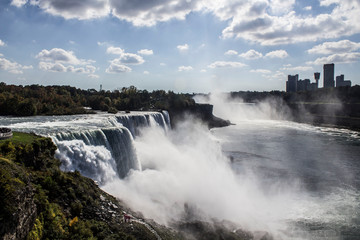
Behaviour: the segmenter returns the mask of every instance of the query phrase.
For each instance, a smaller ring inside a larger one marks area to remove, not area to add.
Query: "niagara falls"
[[[354,131],[327,127],[320,127],[288,121],[279,113],[272,112],[268,103],[254,105],[236,102],[228,102],[215,96],[210,101],[214,106],[214,114],[230,120],[233,124],[227,127],[209,129],[199,120],[190,116],[171,129],[171,120],[167,112],[140,112],[109,114],[100,112],[94,115],[18,117],[1,117],[0,123],[16,131],[32,132],[50,137],[58,148],[55,155],[61,162],[61,170],[66,171],[78,171],[83,175],[92,179],[105,191],[119,198],[134,210],[141,212],[145,218],[150,218],[162,224],[170,226],[178,221],[195,221],[218,222],[227,221],[233,224],[233,231],[240,229],[260,234],[268,233],[275,239],[335,239],[359,236],[359,176],[360,134]]]

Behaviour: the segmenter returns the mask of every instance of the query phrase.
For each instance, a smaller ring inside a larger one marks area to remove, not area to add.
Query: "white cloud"
[[[44,71],[57,72],[66,72],[86,74],[92,74],[96,71],[96,67],[90,65],[95,62],[92,60],[78,59],[72,51],[67,51],[63,49],[59,48],[54,48],[50,50],[44,49],[36,55],[36,58],[39,59],[39,69]]]
[[[160,63],[160,66],[166,66],[166,63]]]
[[[5,44],[0,38],[0,47],[3,46],[5,46]]]
[[[144,1],[124,0],[120,1],[116,0],[109,0],[112,10],[112,14],[120,19],[125,20],[131,23],[136,26],[152,26],[159,22],[165,22],[174,19],[184,20],[186,16],[192,11],[200,10],[203,1],[197,0],[189,1],[189,0],[155,1],[154,0],[148,1]]]
[[[24,66],[16,62],[13,62],[7,59],[2,57],[4,55],[0,54],[0,70],[4,70],[14,74],[22,74],[24,69],[25,70],[31,69],[34,68],[30,65],[31,66]]]
[[[266,69],[256,69],[254,70],[250,70],[250,72],[255,73],[270,74],[271,74],[271,71]]]
[[[238,55],[238,52],[234,50],[228,50],[228,51],[223,54],[225,55]]]
[[[112,46],[107,48],[106,52],[109,54],[119,55],[119,59],[118,57],[117,60],[118,61],[122,64],[139,65],[144,63],[145,61],[142,56],[135,54],[131,53],[127,53],[122,49],[118,47],[114,47]]]
[[[336,38],[360,33],[360,0],[320,0],[320,6],[332,6],[329,12],[310,16],[297,13],[294,8],[295,0],[218,0],[214,1],[202,0],[173,0],[169,1],[161,0],[138,1],[130,0],[84,0],[80,1],[58,0],[28,0],[29,3],[37,6],[47,13],[69,19],[90,19],[108,16],[113,16],[131,23],[135,26],[152,26],[160,22],[165,22],[174,19],[184,20],[192,12],[202,12],[211,13],[222,21],[226,21],[228,25],[222,32],[222,38],[238,38],[264,45],[272,45],[289,44],[301,42],[317,41],[325,39]],[[12,4],[20,7],[25,4],[26,0],[13,0]],[[309,10],[309,5],[305,9]]]
[[[96,69],[94,66],[88,65],[84,67],[75,67],[71,65],[65,65],[60,62],[45,62],[41,61],[40,63],[39,61],[39,69],[44,70],[42,71],[59,72],[66,72],[77,73],[88,74],[92,74],[94,73]]]
[[[268,11],[259,11],[257,15],[249,10],[255,5],[249,1],[243,1],[245,2],[240,10],[232,16],[228,27],[223,30],[222,38],[240,38],[263,45],[275,45],[295,43],[299,42],[316,41],[323,39],[335,38],[352,35],[360,32],[360,2],[356,0],[335,0],[333,1],[321,1],[323,4],[331,2],[335,4],[332,12],[320,14],[313,16],[304,16],[298,14],[290,8],[285,12],[279,15],[269,13]],[[268,1],[266,9],[271,5]]]
[[[217,61],[215,62],[211,63],[213,64],[208,65],[208,68],[240,68],[246,66],[247,66],[247,65],[240,62],[223,61]]]
[[[202,73],[206,73],[208,71],[205,69],[201,69],[200,72]]]
[[[185,45],[178,45],[177,48],[180,52],[185,52],[189,49],[189,45],[187,44],[183,44]]]
[[[325,57],[318,58],[314,61],[310,61],[306,63],[308,64],[321,65],[323,64],[330,63],[347,63],[358,62],[360,59],[360,52],[352,52],[348,53],[343,53],[335,54]]]
[[[144,63],[145,62],[143,58],[143,57],[140,56],[132,53],[125,53],[121,55],[119,59],[121,63],[126,64],[135,65],[139,65]]]
[[[288,57],[288,53],[284,50],[274,50],[276,51],[272,51],[266,54],[265,57],[272,58],[284,58]]]
[[[27,3],[27,0],[12,0],[11,5],[18,7],[21,7]]]
[[[312,6],[307,6],[303,8],[305,9],[303,10],[310,11],[312,10]]]
[[[107,48],[106,53],[111,54],[118,55],[122,55],[125,51],[122,49],[118,47],[115,47],[111,46]]]
[[[178,69],[179,72],[188,71],[194,70],[193,69],[193,67],[191,66],[179,66]]]
[[[50,50],[43,49],[40,53],[39,52],[36,56],[40,61],[44,61],[57,62],[69,64],[78,65],[85,65],[93,62],[92,60],[88,60],[80,59],[77,58],[72,51],[67,51],[63,49],[59,48],[54,48]]]
[[[286,71],[302,71],[300,72],[312,71],[314,70],[313,67],[309,66],[297,66],[295,67],[287,67],[281,68],[281,70]]]
[[[106,69],[106,73],[120,73],[131,72],[132,70],[131,68],[121,63],[122,62],[118,59],[115,59],[111,61],[110,66]]]
[[[138,51],[138,54],[143,55],[153,55],[153,50],[146,49],[142,49]]]
[[[353,42],[348,40],[340,40],[342,41],[334,42],[325,42],[312,48],[308,50],[308,53],[313,54],[334,54],[338,53],[339,54],[343,53],[356,51],[356,50],[360,49],[360,43]]]
[[[148,71],[144,71],[143,74],[145,75],[149,75],[151,73]]]
[[[295,5],[295,0],[270,0],[269,4],[271,9],[271,12],[276,15],[278,15],[286,13],[293,9],[294,3]]]
[[[132,70],[131,68],[126,65],[140,65],[144,63],[145,61],[142,56],[132,53],[127,53],[121,48],[111,46],[107,48],[106,52],[109,54],[119,55],[119,57],[114,59],[110,62],[110,65],[106,70],[107,73],[118,73],[131,72]],[[148,55],[153,51],[151,50],[144,49],[137,52],[142,53],[142,54],[146,53]]]
[[[263,57],[262,53],[258,52],[253,49],[250,50],[244,53],[240,54],[239,55],[239,56],[249,60],[258,59]]]

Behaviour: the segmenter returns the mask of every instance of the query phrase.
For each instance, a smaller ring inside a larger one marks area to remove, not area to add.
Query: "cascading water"
[[[141,170],[141,164],[137,158],[134,146],[134,138],[140,135],[142,128],[147,127],[158,126],[166,131],[170,125],[167,112],[163,111],[162,113],[156,112],[134,112],[130,114],[119,114],[115,115],[100,113],[93,115],[63,116],[41,116],[26,118],[26,123],[23,118],[8,118],[1,119],[1,124],[11,127],[14,131],[34,132],[41,135],[50,136],[58,147],[56,157],[62,161],[61,168],[66,171],[73,171],[78,170],[82,174],[96,181],[102,185],[115,178],[124,178],[132,170]]]

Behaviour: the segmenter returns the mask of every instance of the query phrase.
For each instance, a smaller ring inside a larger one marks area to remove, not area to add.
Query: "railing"
[[[11,138],[13,135],[12,130],[8,128],[0,128],[0,140]]]

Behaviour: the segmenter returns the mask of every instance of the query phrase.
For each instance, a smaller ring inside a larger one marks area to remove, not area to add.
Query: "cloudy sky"
[[[92,88],[99,89],[100,83],[106,91],[133,85],[140,89],[152,90],[156,89],[173,90],[177,92],[207,92],[217,90],[227,91],[250,90],[285,90],[285,84],[288,74],[298,74],[301,79],[309,78],[313,81],[313,73],[317,71],[322,72],[323,63],[335,63],[335,75],[343,74],[355,84],[360,84],[360,0],[102,0],[0,0],[0,82],[11,84],[71,85],[85,89]]]

